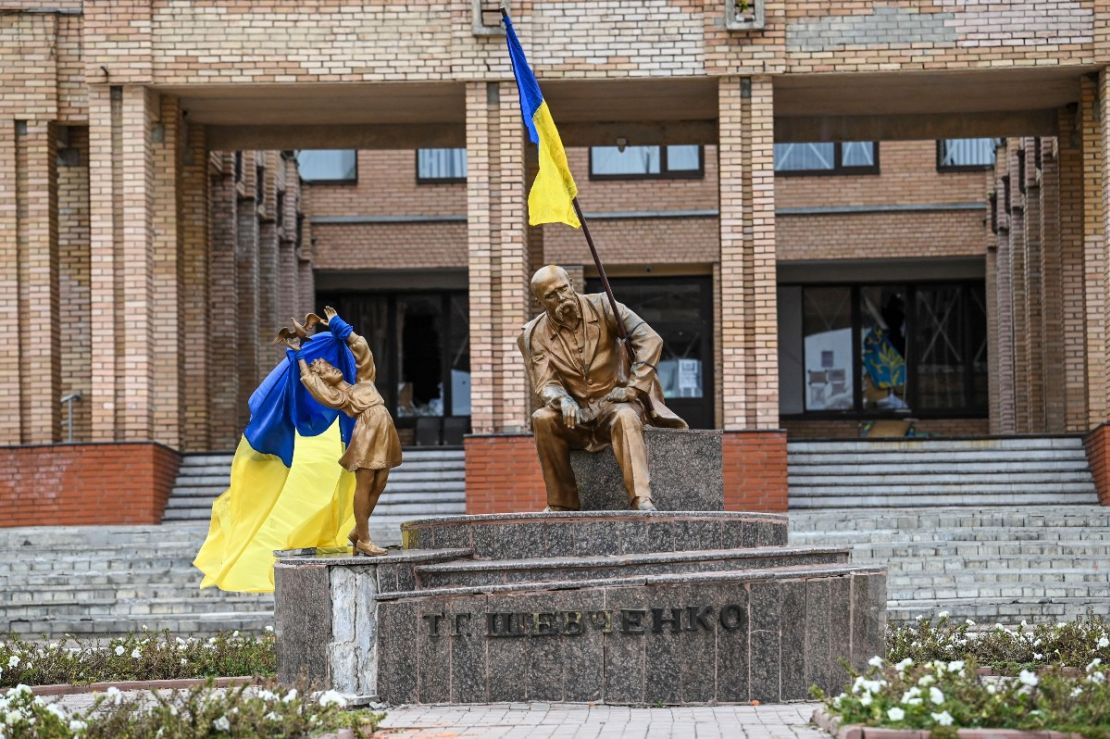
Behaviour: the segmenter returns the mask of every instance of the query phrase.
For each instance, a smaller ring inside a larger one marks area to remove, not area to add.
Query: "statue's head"
[[[575,323],[580,317],[580,308],[576,293],[567,272],[557,265],[548,265],[537,270],[531,280],[531,290],[544,307],[549,316],[561,323]]]
[[[344,379],[341,371],[337,368],[322,358],[318,358],[309,365],[310,370],[322,380],[329,385],[338,385]]]

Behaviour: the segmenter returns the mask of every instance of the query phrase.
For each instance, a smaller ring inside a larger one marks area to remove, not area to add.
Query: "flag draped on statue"
[[[285,359],[264,380],[249,399],[251,417],[233,459],[229,488],[214,503],[208,536],[193,562],[204,574],[200,588],[216,586],[223,590],[243,592],[269,592],[274,590],[274,549],[345,547],[347,531],[353,524],[354,475],[341,467],[338,462],[353,429],[354,419],[319,404],[301,384],[297,365]],[[356,378],[355,361],[348,347],[327,331],[309,337],[300,353],[308,363],[320,357],[341,370],[345,379],[353,384]]]
[[[505,24],[508,49],[519,92],[523,119],[532,143],[537,144],[539,149],[539,170],[529,194],[528,205],[530,225],[560,222],[577,228],[581,226],[572,202],[577,195],[577,188],[569,168],[564,148],[547,104],[543,97],[534,74],[529,66],[508,14],[503,14]]]

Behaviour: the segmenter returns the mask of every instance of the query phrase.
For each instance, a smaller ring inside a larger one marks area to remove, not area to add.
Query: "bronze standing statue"
[[[531,288],[546,310],[526,325],[518,341],[533,391],[544,405],[532,415],[535,440],[547,491],[548,511],[579,510],[580,502],[569,455],[571,448],[597,452],[611,444],[622,471],[630,509],[654,511],[643,432],[643,424],[686,429],[686,423],[665,406],[655,370],[664,345],[658,334],[624,305],[617,303],[618,319],[604,294],[577,294],[565,270],[554,265],[539,269],[531,279]],[[619,339],[618,320],[622,321],[634,359],[630,362]]]
[[[340,465],[357,476],[354,502],[355,528],[349,535],[354,554],[371,556],[385,554],[385,550],[372,543],[369,531],[369,519],[385,487],[390,469],[401,464],[402,451],[393,421],[375,384],[376,370],[373,355],[365,338],[352,331],[345,340],[356,361],[356,383],[345,382],[341,371],[321,358],[308,365],[303,358],[297,357],[302,384],[321,405],[341,411],[356,420],[347,448],[339,460]],[[329,305],[325,310],[326,320],[309,313],[303,325],[293,320],[293,330],[283,329],[276,340],[298,351],[310,328],[316,323],[327,324],[338,315]]]

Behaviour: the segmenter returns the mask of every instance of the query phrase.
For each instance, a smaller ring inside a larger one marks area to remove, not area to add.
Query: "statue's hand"
[[[337,311],[331,306],[325,306],[325,315],[328,321],[337,316]]]
[[[630,402],[636,399],[637,395],[635,389],[624,386],[616,386],[606,396],[607,401],[618,403],[623,402]]]
[[[560,409],[563,417],[564,425],[569,429],[574,429],[579,421],[580,417],[580,409],[576,401],[568,397],[563,397],[560,402]]]
[[[296,351],[301,349],[301,339],[296,330],[288,328],[282,328],[275,338],[273,343],[278,344],[283,344]]]

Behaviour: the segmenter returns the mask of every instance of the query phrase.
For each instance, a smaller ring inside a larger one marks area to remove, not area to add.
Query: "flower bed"
[[[16,639],[0,642],[0,686],[71,684],[242,676],[272,676],[276,670],[275,638],[271,630],[259,636],[242,636],[238,632],[224,633],[205,639],[175,637],[168,632],[154,633],[142,631],[104,643],[86,642],[70,637],[57,642],[31,643]]]
[[[1071,733],[1093,739],[1110,738],[1110,688],[1107,684],[1108,671],[1099,657],[1091,660],[1079,675],[1066,675],[1049,668],[1040,673],[1022,669],[1016,677],[981,678],[974,659],[919,663],[908,657],[892,663],[875,656],[865,674],[854,674],[850,689],[830,699],[817,690],[814,694],[825,703],[823,723],[843,736],[881,736],[867,727],[928,731],[934,737],[957,736],[960,728],[1006,729]]]
[[[122,737],[149,737],[159,739],[192,739],[200,737],[233,737],[247,739],[268,739],[272,737],[311,737],[347,727],[368,736],[383,716],[366,710],[348,711],[343,697],[331,691],[311,697],[295,688],[288,690],[242,687],[225,690],[204,687],[162,695],[156,692],[130,698],[112,687],[89,708],[83,711],[70,712],[33,694],[29,688],[22,685],[0,694],[0,713],[5,717],[0,729],[1,736],[47,739],[118,739]]]

